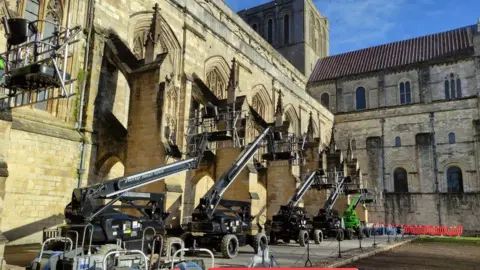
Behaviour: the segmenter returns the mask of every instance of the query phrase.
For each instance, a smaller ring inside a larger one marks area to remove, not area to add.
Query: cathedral
[[[292,195],[306,173],[318,168],[343,172],[364,187],[375,190],[377,197],[375,204],[358,208],[360,216],[370,221],[402,224],[463,225],[466,231],[475,231],[479,221],[474,212],[480,205],[480,133],[478,95],[480,88],[480,23],[444,32],[331,56],[329,52],[329,22],[310,0],[276,0],[235,13],[222,0],[135,0],[129,1],[107,0],[2,0],[1,16],[37,21],[35,30],[42,39],[52,42],[52,36],[60,31],[64,40],[71,40],[58,63],[68,84],[27,91],[12,91],[6,87],[0,87],[0,180],[0,231],[11,245],[37,243],[42,240],[42,229],[62,224],[65,206],[71,201],[73,189],[144,171],[181,160],[192,146],[189,138],[195,134],[200,113],[212,104],[219,107],[233,103],[238,113],[234,127],[214,123],[208,128],[225,131],[229,138],[209,143],[208,157],[199,168],[181,173],[143,187],[142,191],[165,192],[169,226],[178,227],[187,222],[198,202],[241,152],[261,131],[261,127],[276,123],[284,129],[289,139],[306,138],[308,143],[302,159],[261,161],[262,150],[243,170],[224,196],[229,199],[252,202],[252,213],[260,224],[269,219]],[[304,197],[303,204],[310,214],[316,213],[328,194],[311,190]],[[11,51],[3,37],[0,42],[2,52]],[[344,198],[337,203],[339,208],[346,207],[350,198]],[[1,26],[2,35],[8,30]]]

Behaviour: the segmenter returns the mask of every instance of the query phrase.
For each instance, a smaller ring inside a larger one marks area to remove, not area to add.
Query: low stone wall
[[[479,231],[478,226],[480,223],[480,217],[477,213],[480,206],[480,193],[477,192],[473,193],[462,193],[458,194],[448,193],[441,193],[437,194],[433,193],[389,193],[385,194],[385,208],[386,216],[385,220],[377,220],[381,222],[401,224],[438,225],[451,226],[459,225],[463,226],[466,234],[474,234]]]

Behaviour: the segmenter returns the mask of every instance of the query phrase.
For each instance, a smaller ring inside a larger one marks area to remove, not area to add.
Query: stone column
[[[431,91],[429,91],[430,81],[430,75],[429,66],[424,66],[426,67],[419,68],[417,72],[419,80],[419,92],[418,94],[420,103],[427,103],[431,102],[432,97],[431,95]],[[416,102],[416,100],[413,101]]]
[[[337,80],[336,83],[336,89],[335,100],[336,104],[334,112],[344,112],[346,111],[344,101],[342,86],[343,84],[342,82]]]
[[[477,184],[470,187],[472,192],[476,192],[480,191],[480,120],[475,120],[473,121],[474,125],[474,145],[475,149],[476,169],[477,171],[475,181],[473,178],[472,181],[473,182]]]
[[[378,103],[379,107],[384,107],[387,105],[386,102],[385,82],[385,74],[384,72],[380,72],[378,75]]]
[[[250,197],[249,193],[250,187],[249,171],[246,166],[238,175],[234,181],[226,191],[222,199],[243,201],[247,202],[250,201]],[[242,148],[231,148],[222,148],[216,150],[217,157],[216,172],[215,178],[217,182],[224,172],[231,168],[232,164],[242,151]]]
[[[127,157],[125,167],[125,174],[131,174],[155,168],[164,165],[166,160],[165,150],[162,139],[162,129],[163,91],[161,78],[165,78],[165,71],[161,68],[157,67],[137,73],[131,78],[132,90],[130,104],[130,111],[128,124],[127,153]],[[175,227],[180,225],[182,204],[180,199],[183,192],[186,176],[186,172],[153,183],[139,188],[138,191],[159,193],[166,192],[167,197],[165,203],[165,209],[171,212],[170,216],[167,223]],[[169,159],[168,163],[172,163],[177,160]]]
[[[251,210],[250,214],[255,215],[258,213],[259,195],[258,197],[257,189],[258,177],[255,169],[252,169],[253,165],[249,164],[237,175],[233,182],[225,192],[222,199],[239,201],[244,202],[251,202]],[[229,170],[242,151],[242,148],[230,147],[232,148],[221,148],[216,150],[217,158],[215,178],[217,182],[221,176],[228,170]],[[257,228],[256,227],[255,220],[253,228]]]
[[[306,177],[306,175],[307,175],[318,169],[318,164],[319,164],[316,158],[318,154],[318,148],[316,147],[314,148],[306,149],[305,154],[306,163],[305,164],[301,166],[301,175]],[[308,207],[311,203],[311,202],[305,199],[308,195],[307,194],[311,193],[312,188],[311,187],[304,196],[302,200],[299,204],[299,206],[304,207]],[[301,184],[299,183],[298,182],[297,187]]]
[[[188,131],[188,119],[190,118],[192,97],[193,85],[191,78],[188,78],[185,82],[185,88],[180,90],[179,112],[177,124],[178,128],[178,135],[183,138],[177,138],[178,145],[180,149],[186,149],[187,145],[187,140],[186,136],[182,136]]]
[[[262,191],[263,190],[259,190],[259,175],[254,165],[252,164],[247,164],[248,176],[249,198],[251,202],[251,214],[255,216],[253,223],[253,233],[256,233],[258,229],[256,224],[260,223],[263,227],[266,220],[266,218],[261,218],[261,216],[267,211],[263,208],[266,206],[266,198],[260,196]]]
[[[281,205],[286,204],[289,199],[294,193],[296,189],[297,185],[294,174],[292,172],[292,166],[290,166],[288,161],[280,160],[278,161],[272,161],[268,162],[267,183],[267,219],[271,219],[273,215],[277,213]]]
[[[348,197],[353,197],[352,195],[348,196],[343,194],[339,196],[334,206],[334,209],[338,210],[339,215],[342,216],[344,211],[346,210],[351,200],[352,199]]]

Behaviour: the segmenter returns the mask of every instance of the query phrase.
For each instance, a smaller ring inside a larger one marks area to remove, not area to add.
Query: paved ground
[[[480,245],[474,244],[439,242],[411,242],[386,252],[375,255],[371,257],[360,260],[342,267],[355,267],[361,270],[374,269],[464,269],[480,269]]]
[[[11,267],[15,266],[24,267],[28,265],[32,262],[40,248],[39,245],[30,245],[26,246],[6,246],[4,254],[5,260],[8,265],[7,269],[14,269]]]
[[[306,247],[301,247],[293,241],[290,245],[282,244],[280,240],[278,245],[270,246],[272,254],[280,267],[291,267],[289,266],[303,267],[308,257]],[[310,244],[310,260],[314,266],[325,265],[333,260],[336,261],[338,256],[338,242],[332,239],[325,239],[321,245],[315,245],[312,241]],[[38,251],[38,247],[8,247],[5,253],[5,259],[9,267],[13,265],[23,267],[27,266],[34,258]],[[237,257],[233,259],[223,259],[220,253],[215,253],[215,265],[229,267],[239,266],[243,267],[247,265],[254,255],[251,246],[241,248]],[[346,240],[341,242],[342,258],[346,258],[373,250],[372,245],[374,241],[373,237],[362,239],[362,245],[363,251],[359,249],[359,240]],[[387,236],[377,236],[375,240],[379,247],[383,247],[387,245]],[[212,261],[206,255],[198,254],[198,257],[205,257],[205,263],[208,267]],[[394,237],[390,237],[391,244],[396,243]]]
[[[280,244],[270,246],[271,252],[280,267],[304,267],[308,257],[306,247],[301,247],[293,241],[290,245],[283,244],[279,241]],[[312,241],[310,244],[310,260],[314,266],[319,265],[326,264],[329,257],[338,258],[338,242],[332,239],[325,239],[323,243],[319,245],[315,245]],[[242,247],[237,257],[233,259],[223,259],[220,253],[215,253],[215,266],[224,266],[231,267],[238,266],[245,267],[253,257],[253,249],[249,246],[246,247]],[[362,244],[363,252],[359,248],[360,245],[358,240],[346,240],[341,242],[342,258],[351,257],[351,254],[357,254],[369,251],[373,250],[372,245],[374,241],[373,237],[362,239]],[[380,245],[377,247],[382,247],[387,245],[387,236],[377,236],[375,242]],[[199,257],[205,257],[205,262],[208,266],[212,260],[207,259],[207,255],[204,256],[199,254]],[[391,244],[395,243],[394,238],[390,236]]]

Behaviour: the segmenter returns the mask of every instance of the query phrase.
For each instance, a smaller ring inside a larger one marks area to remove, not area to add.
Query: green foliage
[[[480,238],[478,237],[423,237],[423,236],[416,239],[416,241],[421,242],[435,242],[454,243],[471,244],[480,245]]]
[[[87,72],[83,70],[79,70],[79,72],[77,74],[77,83],[78,81],[77,87],[78,87],[83,84],[86,78],[87,74]]]
[[[77,74],[77,79],[76,90],[75,101],[73,111],[73,118],[75,122],[77,118],[78,118],[78,116],[80,108],[80,101],[81,89],[87,77],[87,72],[83,70],[79,70]]]

